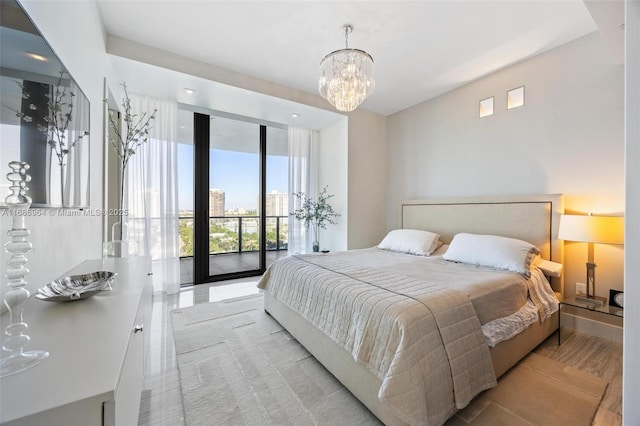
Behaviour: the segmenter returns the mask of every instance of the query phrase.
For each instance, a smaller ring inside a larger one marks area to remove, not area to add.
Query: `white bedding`
[[[427,280],[432,283],[446,286],[460,291],[469,297],[475,309],[481,324],[513,314],[523,307],[528,299],[529,287],[534,283],[521,275],[513,272],[496,270],[480,266],[458,263],[445,260],[440,256],[417,256],[401,253],[390,252],[376,248],[369,248],[344,252],[319,255],[325,257],[339,256],[348,261],[364,266],[381,269],[420,280]],[[452,280],[452,273],[457,279]]]
[[[259,283],[261,287],[313,324],[379,378],[382,383],[378,396],[401,419],[409,424],[424,425],[440,425],[458,409],[463,408],[481,391],[495,386],[496,382],[487,345],[474,309],[468,298],[457,290],[381,269],[362,266],[350,261],[349,256],[339,255],[308,255],[283,258],[272,265]]]
[[[508,316],[496,319],[482,325],[483,332],[487,340],[487,344],[491,347],[495,347],[498,343],[510,339],[518,334],[537,321],[545,321],[557,310],[559,304],[552,291],[549,284],[542,271],[534,268],[531,272],[531,285],[535,290],[535,294],[540,302],[538,307],[531,299],[518,311]]]
[[[486,339],[487,343],[490,347],[494,347],[501,342],[512,338],[539,320],[538,308],[529,300],[520,310],[508,316],[494,320],[482,325],[482,329]]]

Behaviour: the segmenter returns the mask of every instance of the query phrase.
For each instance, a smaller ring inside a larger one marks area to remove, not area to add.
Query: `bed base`
[[[276,320],[295,338],[358,399],[377,417],[388,426],[407,424],[395,416],[393,412],[378,399],[378,391],[381,385],[381,380],[361,365],[354,362],[353,357],[325,335],[304,318],[273,297],[268,291],[264,291],[265,311]],[[541,324],[535,323],[517,336],[490,349],[494,370],[498,378],[503,374],[543,341],[557,329],[557,319],[558,311],[553,317]]]

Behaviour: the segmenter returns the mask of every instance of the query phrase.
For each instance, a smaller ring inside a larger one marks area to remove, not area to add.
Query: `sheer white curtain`
[[[289,212],[293,211],[301,206],[300,201],[292,194],[303,191],[307,197],[316,197],[317,193],[317,132],[313,130],[289,127],[288,132],[289,180]],[[291,216],[288,228],[288,254],[312,252],[312,230],[305,228],[304,223]]]
[[[88,125],[90,121],[89,112],[89,102],[74,102],[74,117],[69,129],[68,137],[70,141],[77,141],[74,148],[68,153],[66,180],[64,187],[66,192],[63,195],[63,205],[84,205],[83,201],[89,200],[89,186],[84,184],[82,180],[84,176],[88,176],[89,160],[88,150],[90,141],[89,136],[84,134],[84,130],[80,124],[85,123]],[[70,82],[70,90],[75,93],[79,92],[79,88],[72,79]]]
[[[180,285],[180,270],[178,224],[177,167],[177,145],[176,141],[177,103],[160,100],[138,95],[130,95],[134,114],[141,116],[144,111],[150,114],[157,108],[156,118],[153,120],[148,142],[142,144],[131,158],[127,167],[125,207],[129,214],[124,218],[123,239],[138,241],[141,254],[152,256],[153,285],[155,292],[178,293]]]

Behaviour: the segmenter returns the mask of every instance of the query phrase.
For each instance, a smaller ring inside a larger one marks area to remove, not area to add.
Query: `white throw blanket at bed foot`
[[[468,298],[456,290],[381,270],[353,264],[336,256],[304,255],[284,258],[273,264],[258,284],[309,321],[366,367],[383,382],[378,397],[392,408],[398,417],[409,424],[422,425],[440,425],[458,409],[465,407],[476,394],[497,385],[487,345],[474,309]]]

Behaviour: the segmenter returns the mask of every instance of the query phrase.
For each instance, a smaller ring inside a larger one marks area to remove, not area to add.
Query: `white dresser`
[[[13,426],[24,425],[70,426],[136,425],[143,381],[145,336],[144,325],[150,323],[152,297],[151,266],[149,258],[138,257],[123,260],[87,261],[70,271],[70,275],[102,270],[117,272],[112,291],[100,293],[87,299],[64,303],[43,302],[32,297],[26,305],[24,317],[29,326],[28,333],[32,340],[25,350],[47,350],[50,354],[48,359],[25,371],[0,379],[0,423]],[[6,313],[0,320],[1,333],[10,320]]]

